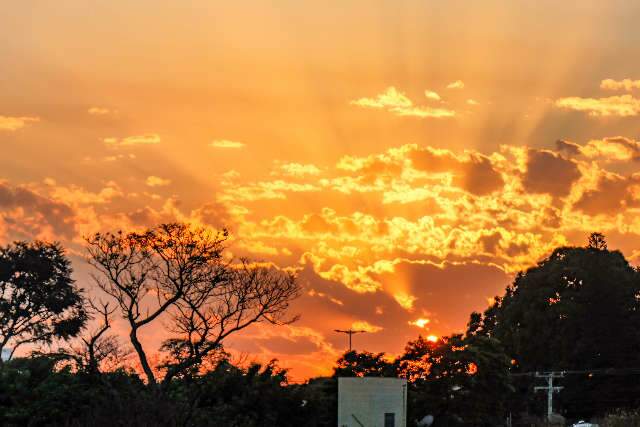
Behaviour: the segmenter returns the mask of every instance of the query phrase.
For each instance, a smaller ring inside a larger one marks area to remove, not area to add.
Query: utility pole
[[[349,337],[349,351],[353,350],[352,349],[352,335],[359,333],[365,333],[368,331],[362,330],[351,330],[353,329],[345,330],[340,330],[336,329],[333,331],[340,333],[344,333],[348,335]]]
[[[536,372],[535,375],[536,378],[545,378],[547,381],[547,386],[538,386],[534,387],[534,391],[547,391],[547,420],[551,422],[551,416],[553,412],[553,393],[561,391],[565,387],[559,386],[553,386],[553,378],[564,378],[564,372],[554,372],[550,372],[542,373]]]

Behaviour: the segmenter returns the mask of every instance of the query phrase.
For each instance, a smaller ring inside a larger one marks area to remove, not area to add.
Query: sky
[[[610,248],[621,249],[633,264],[638,259],[640,191],[640,34],[637,30],[640,4],[626,1],[512,1],[348,0],[299,1],[26,0],[4,4],[0,26],[0,245],[18,239],[57,239],[69,250],[78,283],[95,295],[84,256],[83,236],[103,230],[138,230],[164,222],[183,221],[210,228],[228,227],[233,237],[229,251],[297,272],[304,293],[291,307],[302,319],[288,327],[254,327],[226,341],[228,350],[256,360],[278,359],[295,380],[326,374],[347,345],[347,337],[332,331],[352,327],[369,331],[353,337],[356,349],[395,355],[420,334],[440,336],[464,330],[470,312],[485,309],[519,271],[533,265],[558,245],[585,244],[589,233],[597,230],[606,234]],[[145,344],[156,349],[164,334],[159,325],[144,331]]]

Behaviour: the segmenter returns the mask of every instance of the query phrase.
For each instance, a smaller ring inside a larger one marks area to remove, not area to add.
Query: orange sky
[[[357,348],[394,354],[419,333],[440,335],[463,329],[470,311],[483,309],[519,269],[527,267],[559,244],[583,244],[591,231],[604,231],[610,245],[636,260],[640,228],[639,120],[640,110],[640,34],[637,30],[640,4],[624,1],[340,1],[71,1],[51,2],[27,0],[3,5],[0,26],[0,244],[16,239],[59,239],[70,249],[80,284],[92,288],[82,256],[82,236],[98,230],[149,226],[164,221],[182,220],[213,227],[228,226],[234,234],[232,252],[297,269],[306,293],[293,307],[303,318],[286,329],[255,328],[226,342],[229,348],[261,360],[277,356],[297,379],[325,373],[346,345],[346,338],[331,331],[353,325],[372,332],[353,337]],[[146,331],[146,342],[154,347],[163,336],[160,328]]]

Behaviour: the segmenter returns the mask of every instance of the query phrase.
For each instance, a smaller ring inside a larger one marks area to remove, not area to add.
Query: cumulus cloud
[[[606,79],[602,80],[600,86],[602,89],[611,90],[620,90],[631,91],[635,89],[640,89],[640,80],[634,80],[626,78],[622,80]]]
[[[147,186],[151,187],[155,187],[166,186],[170,184],[171,180],[151,175],[153,176],[148,176],[145,182]]]
[[[532,149],[528,151],[527,168],[523,178],[523,185],[526,191],[534,193],[545,193],[555,196],[565,196],[569,194],[571,187],[581,176],[578,166],[574,161],[565,158],[551,151],[545,150],[536,150]]]
[[[426,98],[431,100],[440,101],[441,99],[440,95],[434,91],[426,90],[425,91],[425,96]]]
[[[45,197],[24,186],[13,186],[5,181],[0,181],[0,240],[27,239],[39,238],[52,240],[62,238],[72,239],[75,233],[75,212],[68,204]]]
[[[354,330],[363,330],[370,333],[375,333],[383,330],[384,328],[380,326],[376,325],[374,325],[366,321],[356,321],[352,323],[351,328]]]
[[[602,173],[599,178],[596,188],[587,190],[582,195],[578,201],[574,204],[574,208],[579,210],[589,215],[615,215],[629,208],[635,208],[640,207],[640,175],[633,175],[627,178],[613,173]]]
[[[318,167],[312,164],[286,163],[279,166],[279,173],[286,176],[300,177],[310,175],[318,175],[322,172]]]
[[[597,159],[605,161],[623,161],[636,160],[640,159],[640,142],[632,139],[620,136],[608,137],[601,139],[588,141],[586,144],[582,145],[568,141],[561,140],[556,143],[558,150],[573,156],[583,156],[590,159]]]
[[[149,134],[140,135],[134,136],[128,136],[123,138],[109,137],[103,139],[104,143],[110,146],[126,146],[147,145],[151,145],[158,144],[162,141],[159,135],[154,133]]]
[[[117,113],[117,110],[109,109],[111,108],[101,107],[97,107],[93,106],[95,107],[90,107],[87,111],[88,114],[95,116],[105,116]]]
[[[562,109],[584,112],[591,116],[598,117],[607,117],[611,116],[626,117],[637,116],[640,112],[640,99],[636,99],[632,95],[626,94],[626,95],[606,97],[607,98],[593,98],[571,97],[561,98],[555,101],[555,106]]]
[[[18,117],[4,116],[0,115],[0,131],[15,131],[23,128],[30,123],[38,122],[40,119],[37,117],[26,117],[28,116]]]
[[[471,152],[467,152],[462,155],[457,155],[448,150],[438,150],[427,147],[422,149],[416,149],[410,155],[412,163],[416,169],[432,173],[446,173],[451,175],[452,183],[459,187],[476,194],[488,194],[502,187],[503,181],[500,173],[496,171],[490,158],[479,153]]]
[[[464,82],[460,80],[457,80],[453,82],[448,84],[446,87],[448,89],[463,89],[465,86]]]
[[[382,109],[399,116],[409,116],[423,118],[441,118],[454,117],[457,113],[453,110],[442,108],[433,108],[426,106],[420,106],[416,105],[403,93],[392,86],[382,93],[373,98],[361,98],[350,102],[351,105],[367,108],[378,109]]]
[[[218,140],[213,140],[209,145],[210,147],[219,148],[237,149],[242,148],[246,145],[245,144],[241,142],[224,139],[216,139]]]

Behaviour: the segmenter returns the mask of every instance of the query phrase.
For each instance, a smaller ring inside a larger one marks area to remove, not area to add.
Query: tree
[[[385,360],[385,353],[358,352],[353,350],[344,353],[337,361],[337,365],[334,369],[333,377],[374,377],[397,376],[393,364]]]
[[[59,355],[66,355],[74,361],[77,369],[92,375],[100,374],[102,370],[110,371],[122,366],[124,359],[131,353],[122,346],[120,340],[115,335],[107,335],[108,330],[111,328],[111,315],[115,312],[116,308],[110,306],[110,303],[97,303],[89,299],[88,306],[88,312],[91,320],[97,320],[97,325],[94,330],[84,334],[79,338],[78,343],[70,345],[68,349],[61,349]]]
[[[557,401],[563,404],[568,416],[576,415],[583,416],[604,412],[610,408],[637,404],[638,376],[631,371],[622,376],[620,370],[640,367],[640,273],[630,265],[621,252],[608,250],[604,236],[595,232],[590,238],[587,247],[563,247],[555,249],[551,255],[523,273],[518,274],[506,291],[483,315],[473,314],[468,333],[498,338],[503,344],[507,352],[514,361],[514,370],[524,372],[543,370],[566,370],[584,372],[570,375],[562,383],[565,387]]]
[[[78,288],[71,276],[72,270],[60,244],[37,241],[32,243],[16,242],[0,248],[0,352],[10,347],[9,359],[21,345],[39,343],[50,344],[56,339],[68,339],[77,335],[85,324],[87,317],[83,304],[82,289]]]
[[[433,415],[437,426],[453,425],[491,426],[500,424],[505,413],[505,401],[512,390],[509,377],[509,361],[498,341],[490,337],[464,336],[458,334],[442,338],[436,342],[429,341],[420,336],[417,340],[408,343],[403,354],[396,361],[399,376],[406,378],[409,384],[409,418],[418,420],[427,415]]]
[[[149,384],[154,386],[159,383],[139,337],[140,329],[162,317],[171,320],[171,332],[175,335],[166,341],[162,348],[170,354],[171,360],[158,367],[165,371],[160,383],[165,389],[173,378],[191,372],[211,353],[220,350],[224,339],[254,323],[265,321],[276,325],[295,321],[295,317],[287,318],[286,314],[290,301],[299,295],[299,287],[293,274],[280,271],[273,267],[242,260],[238,263],[224,258],[223,254],[228,236],[226,230],[215,232],[178,223],[164,224],[141,233],[98,233],[87,239],[90,264],[97,269],[96,280],[99,287],[114,299],[122,316],[129,325],[129,337]]]

